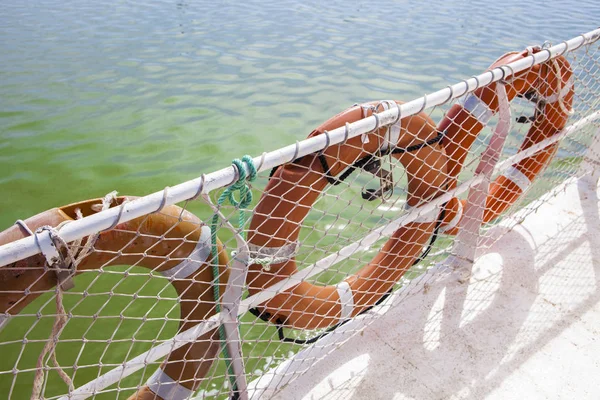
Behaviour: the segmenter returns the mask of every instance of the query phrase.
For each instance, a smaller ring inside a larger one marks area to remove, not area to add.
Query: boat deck
[[[383,315],[360,318],[345,325],[345,332],[361,330],[333,352],[328,344],[342,340],[344,332],[338,332],[300,353],[292,360],[251,385],[255,391],[252,398],[270,398],[276,390],[276,399],[519,399],[596,399],[600,397],[600,388],[595,380],[600,374],[600,223],[598,192],[589,179],[571,182],[556,196],[507,232],[507,226],[498,226],[489,231],[491,235],[505,234],[477,259],[470,275],[441,266],[396,295],[374,313]],[[303,372],[301,359],[325,356],[324,349],[330,352],[322,361]],[[287,378],[301,372],[305,374],[286,385]]]

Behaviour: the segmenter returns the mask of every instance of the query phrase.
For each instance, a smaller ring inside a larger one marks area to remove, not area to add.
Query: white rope
[[[72,380],[59,364],[56,358],[56,348],[61,334],[69,318],[63,305],[63,289],[67,290],[73,286],[72,279],[80,262],[89,254],[100,233],[98,232],[88,237],[86,244],[78,251],[81,246],[82,239],[78,239],[69,246],[60,236],[58,232],[59,227],[71,221],[65,221],[55,228],[49,227],[42,227],[34,233],[42,254],[46,257],[48,267],[55,270],[57,274],[57,283],[55,291],[56,309],[56,314],[51,333],[38,358],[36,365],[36,371],[32,388],[31,400],[41,399],[45,377],[45,359],[48,354],[53,365],[61,378],[69,388],[69,394],[75,390]],[[114,191],[104,197],[102,201],[102,210],[108,209],[118,193]],[[68,261],[65,261],[58,251],[56,241],[66,250]],[[75,212],[78,219],[84,218],[81,210],[76,207]],[[47,235],[42,234],[47,231]],[[75,254],[72,253],[75,248]]]
[[[335,253],[331,254],[299,271],[283,280],[269,287],[269,291],[263,291],[253,295],[241,301],[238,313],[240,315],[257,306],[288,290],[299,283],[329,269],[333,266],[349,258],[357,252],[366,249],[380,239],[392,235],[398,228],[416,220],[419,215],[428,214],[453,198],[465,192],[482,181],[484,176],[478,175],[469,179],[447,193],[424,205],[414,209],[387,224],[376,229],[358,241],[350,244]],[[158,344],[149,350],[118,366],[78,388],[68,396],[62,397],[58,400],[82,400],[87,398],[122,379],[144,368],[149,363],[154,362],[165,356],[174,350],[194,341],[201,336],[218,327],[221,322],[222,314],[216,314],[195,326],[173,337]],[[600,110],[566,128],[561,132],[531,147],[496,165],[495,172],[499,171],[526,158],[533,153],[550,145],[561,139],[578,131],[600,117]]]
[[[397,122],[387,126],[386,132],[383,145],[380,150],[384,151],[396,147],[400,137],[401,127],[401,121],[400,118]],[[391,106],[398,104],[393,100],[384,100],[379,103],[383,108],[385,112],[393,107]]]
[[[80,221],[72,222],[61,231],[62,237],[68,242],[111,227],[117,220],[125,222],[153,212],[161,205],[169,205],[188,200],[197,196],[228,185],[237,180],[237,170],[233,167],[229,167],[171,187],[166,203],[164,199],[164,191],[157,192],[130,202],[124,207],[114,208],[97,215],[89,216]],[[573,51],[585,45],[593,43],[600,39],[600,29],[596,29],[552,47],[510,63],[503,68],[499,67],[427,95],[426,105],[423,96],[378,114],[381,127],[396,122],[399,114],[405,119],[426,109],[430,109],[471,92],[478,88],[503,79],[563,54],[567,51]],[[266,171],[297,158],[323,150],[328,145],[334,145],[373,130],[376,122],[375,117],[371,116],[328,132],[328,139],[323,135],[318,135],[254,158],[255,165],[261,166],[258,172]],[[24,238],[0,247],[0,268],[38,253],[34,240],[30,238]]]
[[[283,263],[288,261],[295,257],[299,247],[299,243],[297,242],[289,243],[280,247],[267,247],[253,244],[248,241],[248,246],[250,257],[250,264],[260,264],[265,271],[270,271],[270,265]],[[234,251],[232,254],[232,259],[238,253]]]
[[[36,365],[36,372],[33,384],[31,399],[36,400],[40,399],[43,388],[44,380],[44,359],[49,352],[51,361],[57,372],[61,378],[67,385],[69,389],[69,393],[75,389],[71,378],[66,373],[58,363],[56,357],[56,347],[61,333],[68,320],[63,303],[62,289],[57,284],[55,297],[56,301],[56,315],[51,334],[49,339],[46,343],[39,356]]]
[[[562,85],[562,77],[561,73],[560,68],[556,59],[552,59],[551,62],[555,70],[557,77],[557,81],[558,89],[556,94],[558,97],[558,102],[561,109],[566,115],[572,115],[574,112],[573,108],[569,109],[564,103],[564,98],[569,91],[572,84],[573,84],[571,78],[567,85],[563,88]],[[562,89],[566,89],[565,94]]]
[[[296,155],[302,153],[297,150],[301,147],[297,146],[296,145],[296,149],[295,153]],[[265,167],[269,165],[268,162],[265,161],[265,157],[263,157],[263,159]],[[226,174],[222,174],[221,181],[224,181],[225,179]],[[468,82],[465,81],[466,87],[467,85],[467,90],[470,90]],[[216,183],[215,182],[218,180],[216,179],[212,181],[211,184],[216,185]],[[114,213],[112,214],[105,214],[107,217],[108,218],[112,215],[114,216]],[[286,155],[282,152],[281,156],[283,160],[283,157]],[[302,147],[302,151],[305,151],[305,149],[306,148]],[[453,97],[454,96],[451,91],[451,96],[449,97]],[[173,200],[174,199],[177,197],[173,196]],[[430,96],[428,96],[428,99],[432,97]],[[263,162],[261,162],[261,165],[263,165]],[[200,189],[204,189],[203,187]],[[199,188],[199,192],[201,191]],[[69,230],[71,230],[70,227]],[[332,142],[333,144],[333,139]],[[454,94],[456,94],[455,92]],[[428,106],[427,108],[429,108]],[[179,193],[178,195],[180,195]],[[183,196],[182,194],[181,196]],[[85,237],[84,235],[83,237]],[[429,103],[428,104],[429,106]],[[383,120],[383,117],[382,118]],[[141,210],[141,207],[140,208]]]

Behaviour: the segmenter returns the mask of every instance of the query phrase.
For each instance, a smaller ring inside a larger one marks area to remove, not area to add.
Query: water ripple
[[[322,121],[354,102],[382,98],[409,100],[481,71],[502,52],[549,40],[563,40],[596,27],[600,9],[596,1],[545,2],[536,4],[514,0],[492,3],[479,0],[468,2],[434,0],[423,7],[407,1],[382,3],[333,1],[225,2],[152,1],[67,3],[54,0],[6,0],[0,18],[0,136],[3,140],[0,150],[1,191],[13,195],[0,198],[0,206],[4,211],[0,227],[49,207],[100,194],[117,187],[124,192],[148,193],[229,164],[230,159],[245,153],[258,154],[301,139]]]

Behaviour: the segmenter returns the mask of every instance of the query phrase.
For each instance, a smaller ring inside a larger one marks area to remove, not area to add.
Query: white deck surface
[[[285,386],[286,378],[296,374],[302,357],[323,357],[322,345],[310,348],[251,387],[261,388],[251,398],[270,398],[280,387],[276,399],[525,399],[600,399],[600,292],[600,233],[599,202],[596,188],[581,181],[565,187],[565,191],[542,206],[499,240],[476,261],[470,278],[461,281],[457,272],[438,272],[419,280],[408,293],[394,299],[386,314],[374,320],[365,329],[362,321],[354,321],[343,326],[348,330],[363,329],[317,364],[309,367],[303,375]],[[505,233],[507,228],[497,227],[495,234]],[[331,335],[323,341],[334,341]]]

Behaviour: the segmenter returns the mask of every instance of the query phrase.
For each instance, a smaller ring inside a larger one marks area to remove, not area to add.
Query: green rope
[[[257,172],[256,168],[251,157],[245,154],[241,160],[235,158],[231,163],[237,168],[238,174],[238,180],[224,191],[219,197],[217,203],[218,210],[227,199],[235,208],[239,209],[238,228],[245,240],[245,235],[243,231],[246,221],[245,209],[252,203],[252,192],[246,181],[251,181],[255,180]],[[213,217],[211,226],[212,256],[213,289],[216,312],[221,312],[220,301],[220,290],[218,254],[217,241],[217,227],[219,216],[216,212]],[[233,392],[237,392],[237,387],[230,357],[226,344],[226,333],[222,323],[219,327],[220,345],[224,358],[229,378]],[[239,201],[234,198],[234,191],[239,191]],[[243,164],[246,164],[249,171],[249,176],[246,175],[246,171]]]

